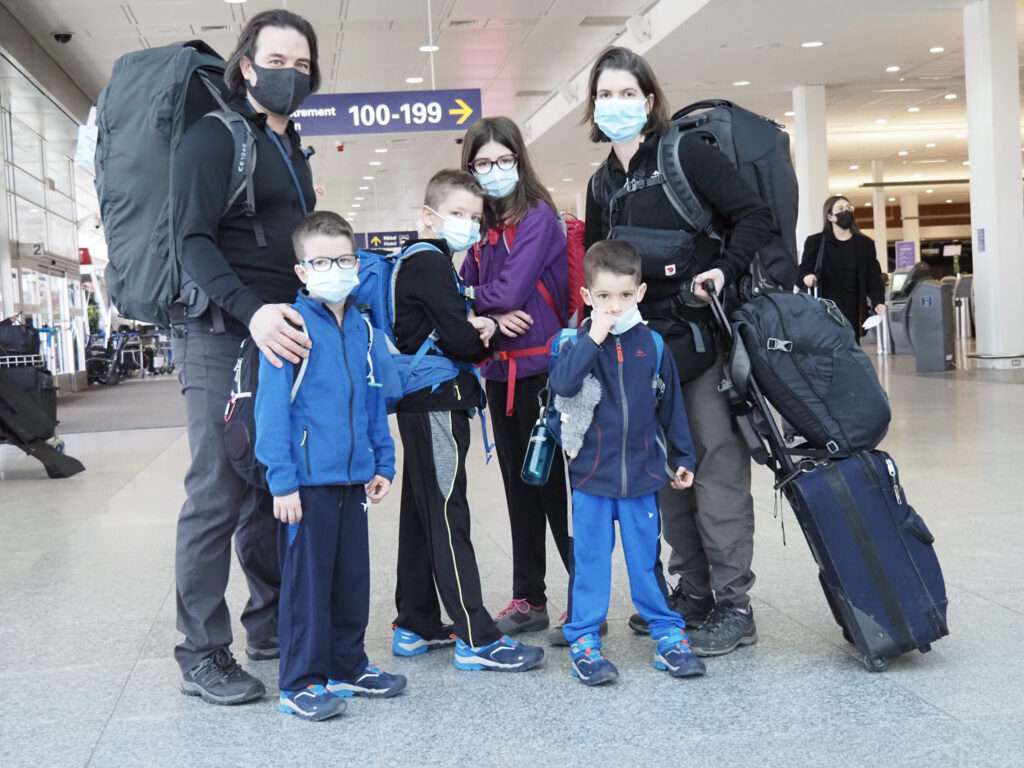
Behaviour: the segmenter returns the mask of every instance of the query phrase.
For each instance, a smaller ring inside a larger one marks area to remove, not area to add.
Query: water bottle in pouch
[[[555,453],[559,449],[553,432],[547,425],[546,421],[549,405],[545,400],[541,408],[539,417],[531,432],[521,472],[521,478],[524,483],[535,486],[545,486],[549,479]]]

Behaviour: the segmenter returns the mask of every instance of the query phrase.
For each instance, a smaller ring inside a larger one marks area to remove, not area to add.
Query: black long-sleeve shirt
[[[172,169],[172,204],[180,243],[183,269],[213,301],[246,328],[253,314],[265,303],[292,303],[301,284],[294,273],[295,257],[291,236],[304,215],[293,180],[281,155],[266,132],[266,116],[254,112],[245,100],[235,100],[231,106],[249,120],[255,137],[257,158],[254,177],[255,217],[265,232],[266,247],[258,247],[253,220],[246,216],[240,199],[225,213],[230,194],[231,166],[234,159],[234,143],[230,131],[218,120],[203,117],[189,128],[174,154]],[[316,203],[311,170],[301,151],[299,138],[290,123],[286,135],[280,138],[298,178],[307,207],[311,210]]]
[[[679,279],[648,286],[646,301],[657,301],[674,295],[682,282],[705,270],[719,267],[725,275],[727,284],[733,283],[747,270],[756,251],[769,240],[771,233],[772,211],[720,152],[692,134],[681,141],[679,152],[680,163],[694,191],[712,212],[712,226],[716,232],[727,233],[724,251],[720,242],[706,235],[699,235],[695,244],[694,267],[690,274],[678,275]],[[629,194],[621,219],[613,223],[657,229],[686,229],[684,222],[677,214],[659,185]],[[612,150],[606,162],[612,190],[619,190],[630,176],[650,176],[657,168],[658,135],[645,138],[629,165],[628,173]],[[592,182],[588,187],[585,242],[587,247],[607,237],[609,229],[608,213],[594,196],[594,186]],[[606,171],[598,169],[598,179]]]
[[[429,240],[438,250],[421,252],[409,257],[401,263],[395,285],[396,314],[394,328],[397,347],[402,354],[415,354],[430,334],[436,330],[438,345],[445,356],[457,362],[478,363],[491,353],[481,342],[477,330],[468,322],[466,303],[458,288],[460,278],[454,270],[450,253],[445,241]],[[406,396],[399,405],[400,411],[431,411],[466,410],[480,406],[483,395],[475,374],[468,369],[451,381],[439,387],[435,392],[425,389]]]
[[[871,309],[885,302],[885,292],[873,240],[857,231],[848,241],[839,241],[834,235],[830,226],[826,232],[813,234],[806,239],[799,270],[801,282],[808,274],[815,274],[819,252],[822,256],[819,277],[819,295],[835,302],[850,322],[859,337],[863,335],[862,323],[868,315],[868,301]],[[825,236],[824,250],[820,249]]]

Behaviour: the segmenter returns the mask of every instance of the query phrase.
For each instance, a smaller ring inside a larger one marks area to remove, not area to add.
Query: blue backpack
[[[392,255],[363,249],[359,253],[359,284],[353,294],[357,306],[370,320],[371,325],[386,334],[390,351],[401,381],[401,396],[429,387],[434,391],[443,384],[455,378],[464,370],[475,370],[472,365],[457,363],[446,357],[438,346],[436,331],[432,332],[412,355],[399,353],[393,328],[396,319],[395,288],[401,266],[410,258],[417,254],[430,251],[440,252],[435,246],[425,242],[418,242]],[[489,462],[493,449],[486,427],[486,421],[481,407],[480,413],[485,453]],[[465,287],[453,268],[452,277],[461,295],[465,298]],[[394,412],[401,397],[387,398],[389,411]],[[467,298],[466,305],[468,311],[471,305]]]
[[[368,316],[372,325],[388,336],[389,345],[402,385],[402,397],[429,386],[433,390],[460,374],[460,366],[443,355],[437,344],[436,333],[431,333],[414,354],[409,355],[398,352],[393,328],[396,314],[395,301],[395,285],[402,264],[409,258],[426,251],[437,251],[436,247],[428,243],[417,243],[395,254],[384,254],[372,251],[359,251],[359,283],[353,295],[357,306]],[[398,403],[389,400],[389,410]]]

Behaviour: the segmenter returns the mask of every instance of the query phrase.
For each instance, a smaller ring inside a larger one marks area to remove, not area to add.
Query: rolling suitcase
[[[753,374],[753,368],[717,296],[713,295],[712,308],[717,321],[733,343],[723,382],[739,426],[756,460],[772,469],[776,477],[775,488],[785,495],[801,526],[819,569],[819,578],[829,605],[847,640],[856,647],[868,671],[883,672],[892,658],[913,650],[928,652],[933,642],[949,633],[946,619],[947,599],[941,570],[933,545],[934,537],[910,503],[900,483],[897,465],[891,456],[880,450],[864,450],[841,456],[823,454],[821,450],[787,446],[770,405]]]

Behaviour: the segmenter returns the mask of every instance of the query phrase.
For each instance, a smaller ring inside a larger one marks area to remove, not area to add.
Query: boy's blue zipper
[[[355,451],[355,431],[352,425],[354,424],[354,409],[353,400],[355,396],[355,384],[352,378],[349,363],[349,359],[343,331],[341,324],[336,321],[336,325],[341,343],[343,354],[345,373],[348,378],[350,386],[350,395],[347,399],[348,403],[348,423],[349,427],[345,430],[348,434],[350,439],[350,450],[348,456],[348,477],[351,478],[352,474],[352,464]]]

